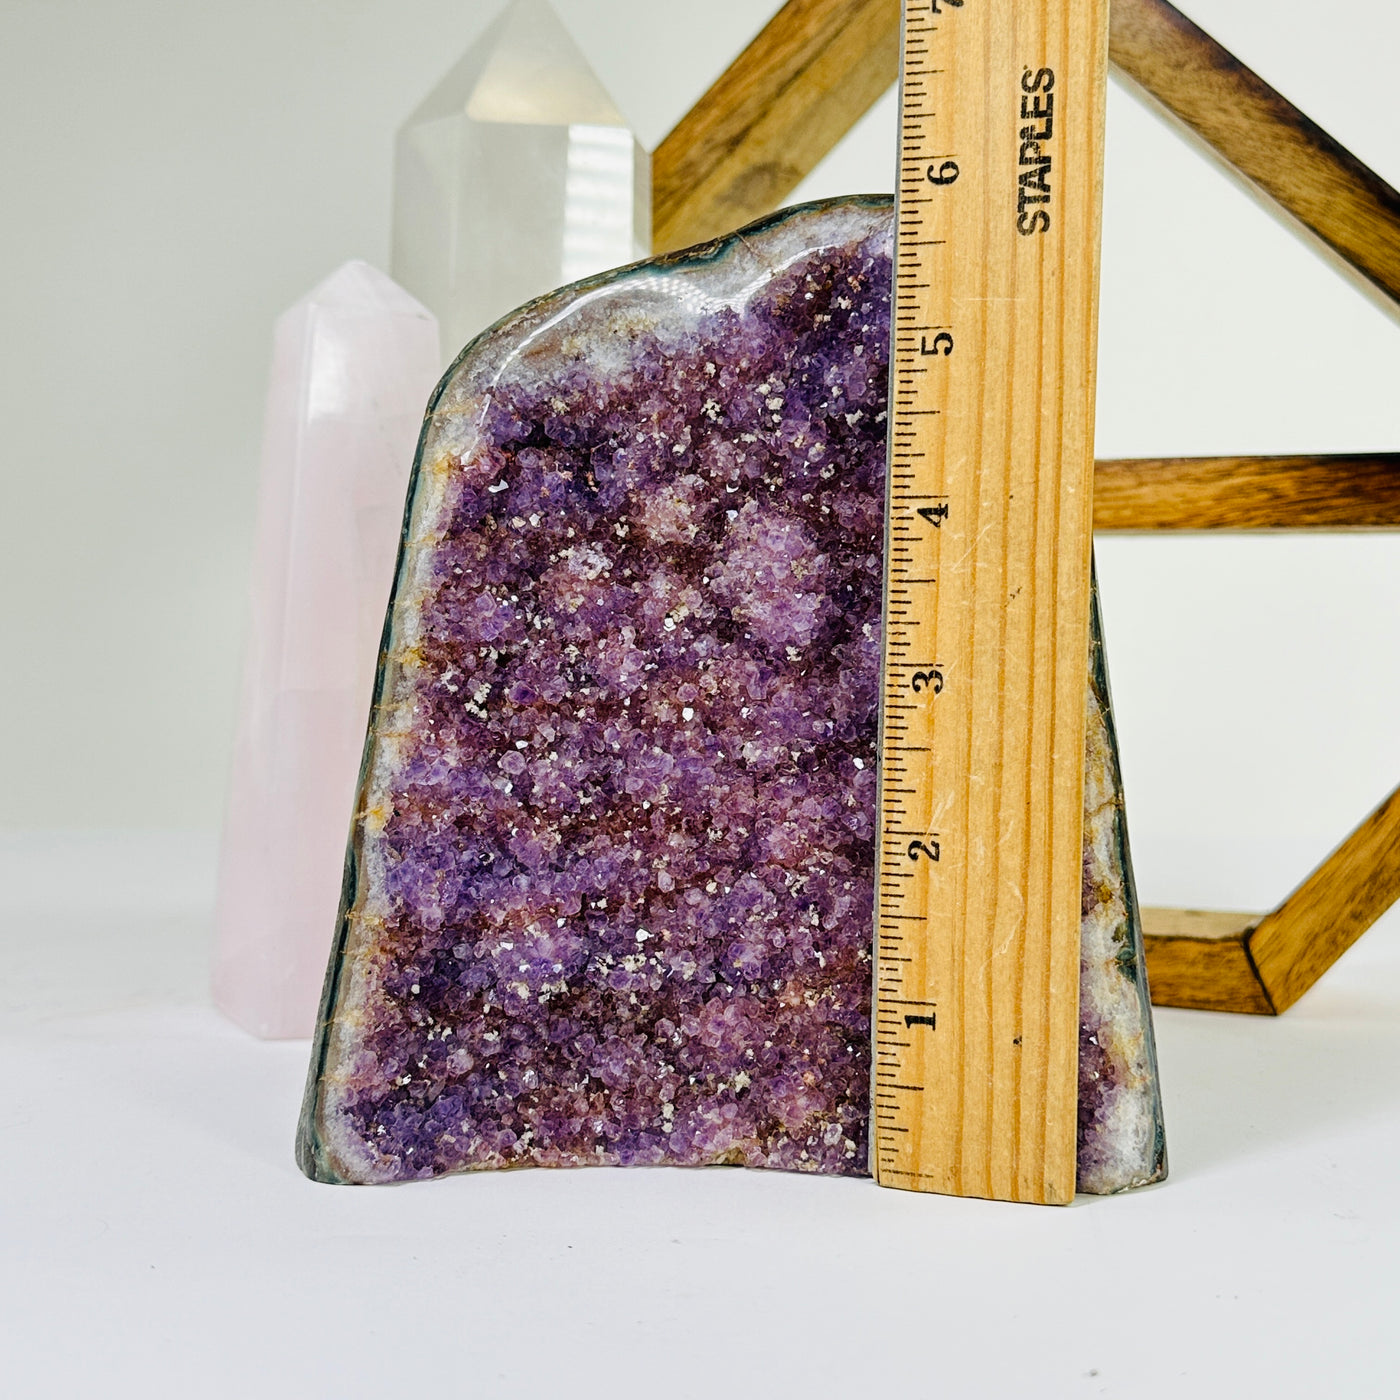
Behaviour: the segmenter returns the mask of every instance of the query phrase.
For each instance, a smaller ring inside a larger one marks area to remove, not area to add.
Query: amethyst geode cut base
[[[434,398],[420,446],[349,853],[341,928],[327,983],[299,1142],[301,1166],[320,1180],[380,1182],[524,1165],[732,1164],[855,1175],[867,1172],[875,783],[891,245],[890,200],[862,198],[802,207],[704,247],[569,287],[511,315],[463,351]],[[1107,705],[1091,687],[1090,769],[1100,733],[1099,837],[1086,836],[1086,987],[1080,1186],[1104,1192],[1154,1179],[1164,1170],[1156,1076]]]

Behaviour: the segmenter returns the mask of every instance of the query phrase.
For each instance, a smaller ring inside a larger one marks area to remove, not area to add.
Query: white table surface
[[[12,836],[0,842],[0,1071],[6,1112],[0,1179],[0,1392],[10,1397],[776,1396],[869,1394],[881,1366],[890,1397],[1305,1396],[1333,1400],[1400,1395],[1400,918],[1383,922],[1296,1009],[1280,1020],[1158,1011],[1172,1175],[1163,1187],[1057,1210],[908,1195],[869,1184],[729,1170],[517,1172],[369,1190],[312,1185],[297,1173],[290,1146],[309,1049],[304,1042],[258,1043],[223,1020],[206,1000],[211,846],[194,838]]]

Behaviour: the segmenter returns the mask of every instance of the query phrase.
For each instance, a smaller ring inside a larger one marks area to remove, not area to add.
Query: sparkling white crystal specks
[[[569,288],[530,304],[466,349],[439,394],[417,467],[350,856],[339,948],[331,966],[298,1147],[303,1168],[322,1180],[385,1181],[519,1165],[730,1163],[852,1175],[866,1172],[874,808],[891,240],[891,202],[856,198],[792,210],[718,243]],[[1105,1057],[1085,1093],[1119,1088],[1119,1059]],[[1155,1074],[1129,1090],[1155,1104]],[[1094,857],[1094,881],[1123,881]],[[1096,1190],[1128,1185],[1105,1167]]]
[[[1166,1147],[1141,925],[1133,877],[1106,664],[1101,614],[1095,580],[1091,620],[1089,693],[1087,706],[1080,1000],[1081,1004],[1077,1178],[1079,1191],[1106,1195],[1166,1177]]]

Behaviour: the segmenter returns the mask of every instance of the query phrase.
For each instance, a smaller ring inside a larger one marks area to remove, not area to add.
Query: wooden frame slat
[[[1263,916],[1144,907],[1142,913],[1150,989],[1155,1004],[1192,1009],[1274,1015],[1276,1011],[1261,983],[1248,947],[1248,936]]]
[[[774,210],[897,78],[900,16],[899,0],[790,0],[658,146],[652,164],[654,252],[667,252],[723,234]]]
[[[1400,302],[1400,194],[1166,0],[1114,0],[1111,17],[1111,58],[1115,67],[1220,155],[1229,168],[1297,220],[1391,300]]]
[[[1400,453],[1373,454],[1099,460],[1095,473],[1094,520],[1097,531],[1294,530],[1400,529]]]
[[[1146,908],[1142,912],[1150,989],[1155,1004],[1218,1011],[1279,1015],[1295,1003],[1400,897],[1400,788],[1396,789],[1273,913],[1257,915]]]
[[[1397,788],[1277,910],[1264,918],[1249,936],[1249,949],[1262,983],[1276,1011],[1281,1012],[1291,1007],[1370,926],[1400,898],[1400,792]]]

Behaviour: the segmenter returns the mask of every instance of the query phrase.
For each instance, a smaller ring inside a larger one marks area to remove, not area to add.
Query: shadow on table
[[[1386,1111],[1400,1110],[1400,977],[1400,965],[1340,968],[1282,1018],[1271,1018],[1157,1009],[1156,1018],[1172,1174],[1180,1178],[1319,1136]]]

